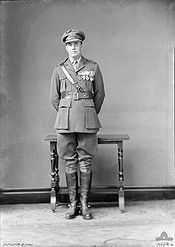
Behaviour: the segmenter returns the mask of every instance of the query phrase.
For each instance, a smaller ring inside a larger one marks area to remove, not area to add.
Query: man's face
[[[68,56],[74,59],[78,59],[81,55],[82,42],[80,41],[72,41],[74,42],[70,42],[66,43],[66,50],[68,54]]]

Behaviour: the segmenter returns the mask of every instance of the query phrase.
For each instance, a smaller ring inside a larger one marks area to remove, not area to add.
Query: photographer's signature
[[[5,242],[7,243],[3,243],[2,246],[5,247],[30,247],[33,245],[31,243],[17,242],[12,243],[10,242]]]

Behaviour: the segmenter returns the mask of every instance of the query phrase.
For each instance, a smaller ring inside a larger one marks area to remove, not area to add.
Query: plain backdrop
[[[51,74],[55,65],[63,61],[67,57],[64,48],[60,41],[62,33],[70,27],[79,28],[87,34],[83,50],[84,56],[98,62],[104,78],[106,93],[106,98],[99,117],[103,126],[100,133],[113,134],[126,134],[130,135],[130,140],[124,143],[125,184],[129,186],[162,186],[175,185],[175,169],[173,159],[173,64],[175,29],[175,6],[174,1],[153,0],[87,1],[83,0],[57,1],[52,0],[34,1],[21,1],[5,2],[0,4],[1,18],[1,75],[0,98],[0,185],[4,188],[41,188],[50,186],[50,175],[49,144],[43,140],[46,135],[55,131],[53,127],[56,113],[49,103],[49,91]],[[94,173],[93,178],[93,185],[113,185],[118,182],[116,145],[99,145],[98,153],[93,166]],[[60,161],[61,186],[65,186],[64,164]]]

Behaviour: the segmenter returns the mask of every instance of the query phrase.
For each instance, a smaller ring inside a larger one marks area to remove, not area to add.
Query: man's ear
[[[65,43],[65,48],[67,52],[67,45]]]

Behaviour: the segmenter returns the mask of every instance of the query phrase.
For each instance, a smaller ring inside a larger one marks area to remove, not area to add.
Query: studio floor
[[[67,209],[65,205],[57,206],[55,214],[50,209],[50,205],[46,203],[38,204],[20,204],[0,205],[1,227],[0,234],[1,246],[11,247],[22,246],[30,247],[37,246],[59,246],[67,247],[71,246],[102,247],[126,247],[130,246],[135,247],[146,246],[144,247],[161,246],[175,246],[175,200],[155,200],[151,201],[138,201],[126,202],[126,213],[120,213],[119,208],[114,204],[109,205],[103,204],[93,204],[90,211],[93,213],[94,219],[89,221],[83,220],[81,216],[79,216],[71,220],[65,220],[64,215]],[[163,239],[157,239],[164,231]]]

